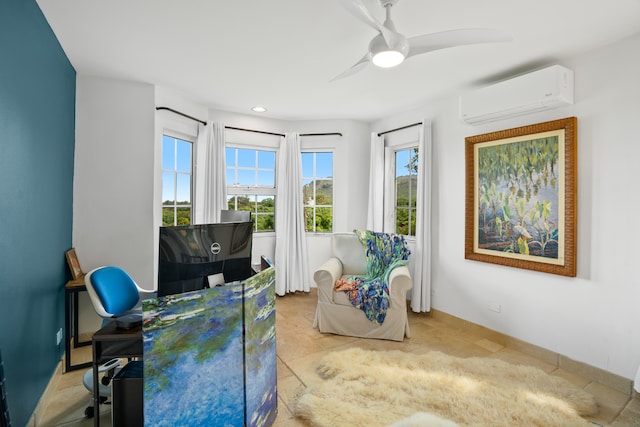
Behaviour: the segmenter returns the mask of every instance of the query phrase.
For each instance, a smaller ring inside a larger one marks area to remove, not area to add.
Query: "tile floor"
[[[550,373],[564,377],[584,388],[595,396],[600,406],[600,413],[593,419],[594,425],[613,427],[640,426],[640,400],[558,368],[542,360],[503,346],[479,335],[459,330],[435,320],[426,314],[417,314],[410,312],[412,338],[399,342],[360,339],[356,338],[321,334],[311,327],[317,299],[314,288],[310,293],[297,293],[278,298],[276,302],[279,412],[274,427],[303,427],[307,425],[292,415],[292,403],[296,395],[308,384],[316,380],[314,364],[323,354],[339,349],[355,346],[370,349],[398,349],[409,352],[423,353],[428,350],[436,350],[460,357],[482,356],[499,358],[506,361],[536,366]],[[62,375],[50,402],[45,408],[38,426],[92,426],[94,421],[84,417],[84,410],[91,397],[82,385],[83,371],[73,371]],[[101,416],[101,426],[111,427],[109,407],[104,404]],[[74,363],[84,357],[90,357],[89,347],[74,349]]]

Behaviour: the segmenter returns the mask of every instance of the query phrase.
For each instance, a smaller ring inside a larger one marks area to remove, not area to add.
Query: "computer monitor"
[[[253,223],[249,222],[236,222],[164,227],[160,227],[159,247],[158,296],[163,296],[203,289],[210,286],[212,280],[225,283],[244,280],[252,275],[251,258]]]
[[[251,220],[251,214],[249,211],[227,210],[221,210],[220,213],[221,217],[219,222],[243,222]]]

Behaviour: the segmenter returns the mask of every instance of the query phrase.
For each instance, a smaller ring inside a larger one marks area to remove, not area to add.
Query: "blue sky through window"
[[[226,148],[226,162],[227,168],[226,173],[227,185],[231,186],[235,185],[251,187],[264,187],[275,188],[275,152],[271,151],[247,149],[235,148]]]
[[[170,173],[162,173],[162,202],[169,201],[174,201],[175,190],[174,183],[174,174]]]
[[[256,150],[237,149],[238,162],[236,166],[241,167],[256,168]]]
[[[175,165],[175,159],[174,138],[171,138],[163,134],[162,153],[162,169],[166,170],[170,170],[174,169]]]
[[[177,144],[177,153],[176,170],[180,172],[191,172],[191,143],[184,141],[180,140],[176,140]]]
[[[191,181],[192,143],[165,135],[163,135],[162,144],[162,201],[172,201],[191,203]]]
[[[315,179],[331,178],[333,175],[333,167],[332,160],[333,154],[330,152],[316,152],[316,164]],[[302,173],[304,178],[314,178],[313,161],[313,153],[302,153]]]
[[[408,150],[396,151],[396,176],[405,176],[409,175],[409,167],[408,169],[409,161],[409,155],[410,151]]]

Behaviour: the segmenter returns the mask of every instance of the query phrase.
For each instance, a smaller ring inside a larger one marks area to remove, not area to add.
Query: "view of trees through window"
[[[329,152],[302,152],[302,177],[303,199],[305,222],[305,228],[307,232],[316,232],[321,233],[333,231],[333,153]]]
[[[228,209],[233,210],[250,211],[255,232],[271,232],[275,230],[275,195],[276,191],[275,180],[275,151],[231,147],[227,147],[225,152],[226,158],[226,173],[228,201]]]
[[[418,147],[395,151],[395,168],[396,172],[395,183],[395,211],[396,233],[415,237],[417,184],[418,160]]]
[[[172,137],[167,135],[163,135],[162,143],[162,226],[187,225],[191,223],[192,213],[192,143],[184,140]]]
[[[228,209],[232,210],[247,211],[251,212],[251,217],[254,224],[254,231],[262,232],[271,231],[275,231],[275,219],[274,215],[275,209],[275,197],[270,196],[248,195],[236,195],[228,195]]]

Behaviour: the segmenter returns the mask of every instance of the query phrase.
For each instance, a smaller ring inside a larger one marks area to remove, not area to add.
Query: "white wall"
[[[373,127],[376,132],[427,118],[432,120],[434,164],[433,236],[433,308],[490,328],[628,378],[633,378],[640,361],[640,281],[633,265],[638,261],[636,246],[640,236],[637,225],[640,202],[638,195],[640,144],[637,139],[640,134],[640,58],[635,54],[640,48],[640,35],[619,43],[560,63],[575,72],[575,105],[546,112],[476,127],[464,124],[458,118],[458,94],[433,102],[430,106],[376,122]],[[464,260],[465,137],[569,116],[578,116],[578,217],[577,278],[572,278]],[[488,303],[499,303],[502,308],[501,314],[487,310]]]
[[[104,265],[117,265],[126,270],[140,286],[149,289],[153,288],[153,228],[151,219],[153,214],[154,128],[154,89],[151,85],[77,75],[75,168],[74,175],[73,242],[83,269],[87,272],[96,267]],[[95,330],[95,323],[80,320],[81,332]],[[93,316],[92,307],[82,304],[85,309],[80,316]]]
[[[77,76],[77,89],[76,153],[75,157],[73,241],[85,271],[101,265],[117,265],[128,271],[141,287],[152,289],[152,255],[149,251],[153,237],[153,229],[150,219],[153,212],[152,196],[154,161],[154,88],[150,85],[93,77]]]

